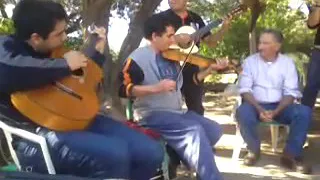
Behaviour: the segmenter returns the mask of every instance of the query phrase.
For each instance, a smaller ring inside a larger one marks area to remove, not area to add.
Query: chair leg
[[[19,160],[15,151],[12,145],[12,141],[13,141],[11,133],[10,133],[5,130],[3,130],[5,135],[5,137],[7,141],[10,153],[15,164],[18,170],[21,171],[21,166]]]
[[[290,132],[290,126],[288,125],[285,126],[286,132],[286,136],[288,136]]]
[[[277,149],[278,139],[279,130],[279,126],[277,125],[270,125],[271,136],[271,140],[272,148],[273,153],[275,153]]]
[[[237,161],[240,155],[242,147],[244,143],[244,141],[242,137],[240,132],[240,128],[238,124],[236,126],[236,140],[234,144],[232,157],[232,161]]]
[[[162,163],[162,164],[163,180],[170,180],[169,175],[169,169],[168,171],[169,163],[169,156],[166,150],[166,142],[163,140],[161,140],[161,143],[164,149],[165,154],[164,155],[164,159]]]

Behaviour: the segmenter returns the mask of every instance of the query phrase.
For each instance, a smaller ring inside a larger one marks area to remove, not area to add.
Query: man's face
[[[265,33],[261,35],[259,40],[259,44],[258,48],[261,55],[261,56],[266,58],[269,57],[274,57],[279,52],[281,45],[280,43],[276,41],[275,36],[270,33]]]
[[[156,48],[160,51],[164,51],[170,48],[168,47],[171,46],[173,44],[174,40],[174,36],[175,32],[173,27],[171,26],[167,26],[166,28],[166,32],[164,33],[160,36],[153,33],[152,38],[152,42]]]
[[[36,50],[40,52],[48,53],[57,48],[63,46],[64,42],[67,38],[66,31],[65,33],[66,28],[66,24],[67,25],[65,20],[61,20],[63,21],[57,21],[57,22],[53,31],[48,35],[47,39],[44,39],[40,36],[36,34],[34,34],[31,36],[31,40],[35,46]]]
[[[186,8],[187,2],[189,0],[168,0],[169,5],[172,10],[177,11],[184,10]]]

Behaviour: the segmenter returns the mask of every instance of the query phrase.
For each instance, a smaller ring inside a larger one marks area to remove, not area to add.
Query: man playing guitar
[[[64,54],[64,58],[58,59],[50,58],[50,54],[57,48],[62,46],[66,38],[67,15],[61,4],[52,1],[34,0],[21,0],[16,6],[13,13],[13,20],[15,28],[15,34],[8,36],[0,37],[0,108],[1,120],[13,126],[25,129],[45,137],[48,144],[51,157],[57,174],[67,174],[85,177],[93,177],[105,179],[110,178],[117,178],[137,180],[149,180],[161,165],[163,157],[163,152],[159,143],[140,133],[127,127],[123,124],[105,116],[97,114],[93,121],[88,128],[82,130],[62,131],[57,131],[38,125],[18,111],[11,101],[10,95],[18,91],[23,91],[41,88],[71,75],[72,71],[87,67],[88,59],[81,53],[77,51],[70,51]],[[47,173],[40,149],[28,141],[18,139],[15,143],[22,170],[30,170],[41,173]],[[93,49],[94,54],[89,55],[98,65],[102,66],[104,58],[103,52],[106,41],[105,28],[95,28],[99,39]],[[66,102],[62,100],[61,105]]]
[[[188,63],[187,63],[183,70],[183,85],[182,90],[188,110],[191,110],[201,115],[205,114],[204,113],[204,108],[202,104],[202,97],[204,92],[203,81],[205,77],[211,73],[211,71],[204,71],[201,74],[198,66]],[[168,0],[169,5],[170,9],[160,13],[170,19],[176,30],[185,25],[189,25],[197,29],[201,28],[205,26],[205,24],[202,19],[199,15],[187,9],[187,4],[188,0]],[[202,38],[202,42],[206,43],[210,48],[215,48],[219,42],[222,38],[224,33],[229,29],[231,17],[227,17],[224,21],[221,29],[217,33],[213,34],[208,33]],[[222,69],[226,67],[226,63],[223,62],[222,64],[212,65],[212,70],[217,70]],[[184,40],[188,39],[188,37],[184,36],[183,39]]]

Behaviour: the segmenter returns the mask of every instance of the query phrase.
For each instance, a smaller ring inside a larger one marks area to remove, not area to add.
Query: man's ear
[[[155,40],[158,35],[156,34],[158,33],[153,32],[151,38],[151,40]]]
[[[39,34],[35,33],[33,33],[32,35],[31,33],[30,39],[31,43],[35,45],[39,45],[43,40],[43,39]]]
[[[279,52],[280,52],[282,44],[280,43],[276,43],[276,47]]]

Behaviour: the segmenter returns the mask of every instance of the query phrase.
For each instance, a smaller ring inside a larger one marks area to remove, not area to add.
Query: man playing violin
[[[160,166],[163,159],[163,150],[159,143],[140,133],[109,117],[97,114],[93,123],[86,129],[82,131],[55,131],[39,126],[23,115],[15,108],[10,99],[10,95],[15,92],[41,88],[70,75],[73,70],[86,67],[87,59],[81,52],[73,51],[64,54],[64,58],[58,59],[50,58],[50,54],[57,48],[62,46],[66,38],[67,15],[62,5],[52,1],[34,0],[21,0],[16,6],[13,13],[13,19],[15,30],[14,35],[0,37],[0,82],[0,108],[1,120],[13,126],[25,129],[45,137],[47,141],[51,157],[57,174],[67,174],[84,177],[94,177],[103,179],[112,178],[117,178],[137,180],[149,180]],[[40,173],[47,173],[46,167],[41,154],[41,148],[28,141],[18,139],[14,141],[18,157],[23,171],[27,170]],[[88,56],[101,66],[105,58],[103,52],[106,41],[105,28],[97,28],[94,32],[98,34],[99,39],[95,47],[92,47],[94,53]]]
[[[211,70],[204,73],[200,73],[200,68],[196,65],[190,63],[186,63],[186,64],[183,70],[183,81],[182,92],[184,96],[186,105],[188,109],[193,111],[201,115],[205,114],[204,113],[204,108],[202,104],[203,95],[204,91],[203,82],[204,78],[210,74]],[[185,25],[189,25],[196,29],[199,29],[205,26],[205,24],[202,19],[199,15],[187,9],[187,4],[188,0],[168,0],[169,6],[171,8],[159,14],[166,16],[172,23],[175,29],[176,30]],[[222,40],[223,35],[229,29],[231,17],[229,17],[224,20],[222,27],[216,34],[207,33],[200,39],[211,48],[215,48],[217,46],[218,42]],[[226,68],[227,64],[223,61],[221,64],[211,65],[212,70],[218,70]],[[190,37],[183,35],[185,36],[180,36],[179,40],[184,41],[189,41]],[[199,44],[199,42],[196,43]]]
[[[187,62],[184,67],[182,72],[183,74],[183,78],[182,93],[184,97],[185,103],[189,111],[193,111],[201,115],[204,115],[204,108],[202,103],[203,99],[204,89],[204,78],[211,74],[213,70],[219,70],[223,69],[227,67],[227,61],[222,61],[215,64],[211,65],[207,71],[200,72],[200,67],[196,65]],[[176,30],[183,26],[187,25],[191,26],[197,30],[205,26],[205,24],[201,17],[196,13],[187,9],[187,4],[188,0],[168,0],[169,5],[171,9],[161,12],[160,14],[165,16],[169,19]],[[211,48],[215,48],[217,46],[218,42],[222,40],[223,34],[226,33],[230,25],[230,19],[226,18],[223,24],[221,29],[215,34],[207,33],[200,39]],[[173,150],[168,146],[168,152],[171,158],[170,171],[170,176],[175,176],[175,170],[180,161],[179,158]],[[175,43],[181,42],[186,42],[190,41],[190,37],[187,35],[181,35],[176,37]],[[199,42],[196,43],[199,45]]]
[[[144,29],[144,37],[151,43],[144,47],[139,48],[132,52],[127,59],[120,74],[120,80],[123,82],[119,89],[119,96],[132,99],[134,103],[134,113],[136,119],[140,119],[141,123],[159,133],[164,139],[178,154],[189,168],[195,170],[201,180],[220,180],[222,177],[215,163],[212,148],[222,135],[222,130],[219,124],[204,117],[192,111],[185,112],[182,108],[182,97],[181,88],[183,81],[183,77],[178,75],[181,68],[178,62],[166,59],[162,56],[162,52],[166,51],[174,41],[174,27],[166,17],[158,14],[152,16],[145,22]],[[207,72],[212,71],[213,67],[211,66],[200,72],[204,77]]]

